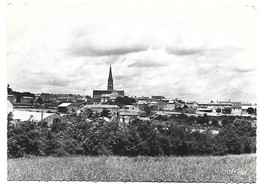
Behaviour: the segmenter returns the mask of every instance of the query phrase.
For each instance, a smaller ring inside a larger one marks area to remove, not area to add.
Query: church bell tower
[[[112,73],[111,64],[110,67],[109,75],[108,79],[107,90],[109,91],[113,91],[113,80]]]

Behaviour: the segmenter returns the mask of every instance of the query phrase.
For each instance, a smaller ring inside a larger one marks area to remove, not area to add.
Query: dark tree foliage
[[[11,112],[10,111],[7,115],[7,124],[8,126],[12,123],[13,119],[13,113]]]
[[[211,118],[211,125],[216,126],[214,127],[219,127],[218,120],[215,118]]]
[[[14,94],[17,98],[17,102],[21,102],[21,98],[24,96],[31,97],[35,98],[35,95],[29,92],[24,92],[20,93],[20,92],[13,91],[13,96]]]
[[[250,107],[247,109],[247,113],[250,114],[254,114],[255,112],[254,108]]]
[[[232,110],[231,108],[227,107],[228,108],[224,108],[222,111],[223,114],[231,114]]]
[[[236,119],[229,121],[226,125],[221,127],[219,134],[213,135],[210,130],[202,131],[198,128],[193,128],[187,126],[190,122],[194,123],[197,117],[187,117],[181,114],[171,116],[167,122],[158,120],[150,121],[142,121],[136,118],[127,125],[121,125],[116,121],[106,122],[97,118],[87,121],[85,117],[93,117],[92,111],[85,110],[79,115],[78,120],[72,123],[65,124],[57,123],[49,126],[45,123],[38,123],[30,121],[15,123],[11,122],[11,114],[8,115],[9,119],[7,136],[8,138],[8,157],[14,158],[28,155],[45,156],[89,155],[108,155],[129,156],[148,155],[146,156],[171,155],[176,155],[180,156],[191,155],[220,155],[231,154],[254,153],[256,150],[256,128],[252,127],[250,121],[243,119]],[[202,116],[202,118],[210,118],[208,117]],[[223,117],[227,119],[230,117]]]
[[[209,122],[209,118],[207,114],[202,115],[204,116],[198,116],[197,121],[198,124],[203,125],[207,125]]]
[[[221,108],[217,108],[216,111],[218,113],[222,112],[221,111]]]
[[[195,125],[197,122],[197,117],[193,115],[188,117],[188,121],[189,125]]]
[[[120,96],[115,99],[115,103],[121,108],[125,105],[131,105],[137,101],[133,98],[131,98],[127,96],[122,97]]]
[[[247,121],[242,119],[242,120],[237,119],[232,123],[222,128],[219,134],[215,137],[215,142],[219,144],[218,145],[217,149],[222,148],[222,153],[227,154],[237,154],[248,153],[252,153],[256,151],[256,128],[252,127],[250,122]]]
[[[149,117],[147,116],[151,115],[152,110],[151,109],[148,104],[144,104],[143,107],[143,111],[145,112],[145,116]]]
[[[103,109],[100,114],[101,117],[109,117],[110,115],[110,111],[106,109]]]
[[[40,97],[38,97],[36,101],[36,103],[41,104],[43,104],[43,99]]]

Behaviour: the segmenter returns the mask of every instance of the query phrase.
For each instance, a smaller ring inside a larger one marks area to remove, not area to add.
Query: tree
[[[10,125],[13,120],[13,113],[11,112],[9,112],[7,116],[7,124]]]
[[[151,107],[150,109],[149,105],[145,104],[143,107],[143,109],[145,113],[146,116],[149,116],[151,113]]]
[[[192,125],[196,124],[197,118],[196,116],[192,115],[188,117],[188,122],[191,126]]]
[[[250,114],[250,115],[255,113],[255,112],[254,108],[250,107],[247,109],[247,113]]]
[[[183,107],[183,109],[187,109],[189,107],[185,104]]]
[[[220,107],[219,109],[218,107],[216,110],[217,113],[220,113],[221,111]]]
[[[183,109],[180,107],[176,107],[175,110],[177,111],[181,111]]]
[[[225,108],[222,110],[223,114],[231,114],[232,109],[228,107],[226,108]]]
[[[106,109],[103,109],[101,112],[100,116],[103,117],[107,117],[108,118],[110,114],[110,111]]]
[[[207,114],[206,113],[202,116],[198,116],[197,121],[197,123],[202,125],[207,124],[208,124],[209,120],[209,118]]]
[[[43,99],[40,97],[38,97],[36,101],[36,103],[41,104],[43,104]]]
[[[86,109],[81,110],[79,116],[81,117],[88,118],[92,118],[92,117],[94,114],[93,110],[89,108],[84,108]]]
[[[115,99],[115,102],[121,109],[123,105],[131,105],[137,101],[133,98],[131,98],[126,96],[122,97],[120,96]]]
[[[215,118],[213,118],[211,119],[212,123],[211,124],[216,126],[217,124],[218,126],[218,120]]]
[[[255,152],[256,148],[256,128],[251,126],[250,122],[243,119],[235,119],[234,121],[227,126],[224,126],[220,131],[218,135],[214,138],[216,142],[216,147],[215,149],[219,151],[216,153],[219,153],[221,148],[224,148],[224,154],[233,154],[250,153]]]

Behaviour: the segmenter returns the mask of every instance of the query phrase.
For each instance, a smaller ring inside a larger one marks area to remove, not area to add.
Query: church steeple
[[[113,91],[113,83],[112,70],[111,66],[110,64],[110,68],[108,80],[107,90],[109,91]]]

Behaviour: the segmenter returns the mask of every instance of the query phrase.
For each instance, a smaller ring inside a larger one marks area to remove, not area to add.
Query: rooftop
[[[58,106],[59,107],[67,107],[73,103],[63,103]]]

